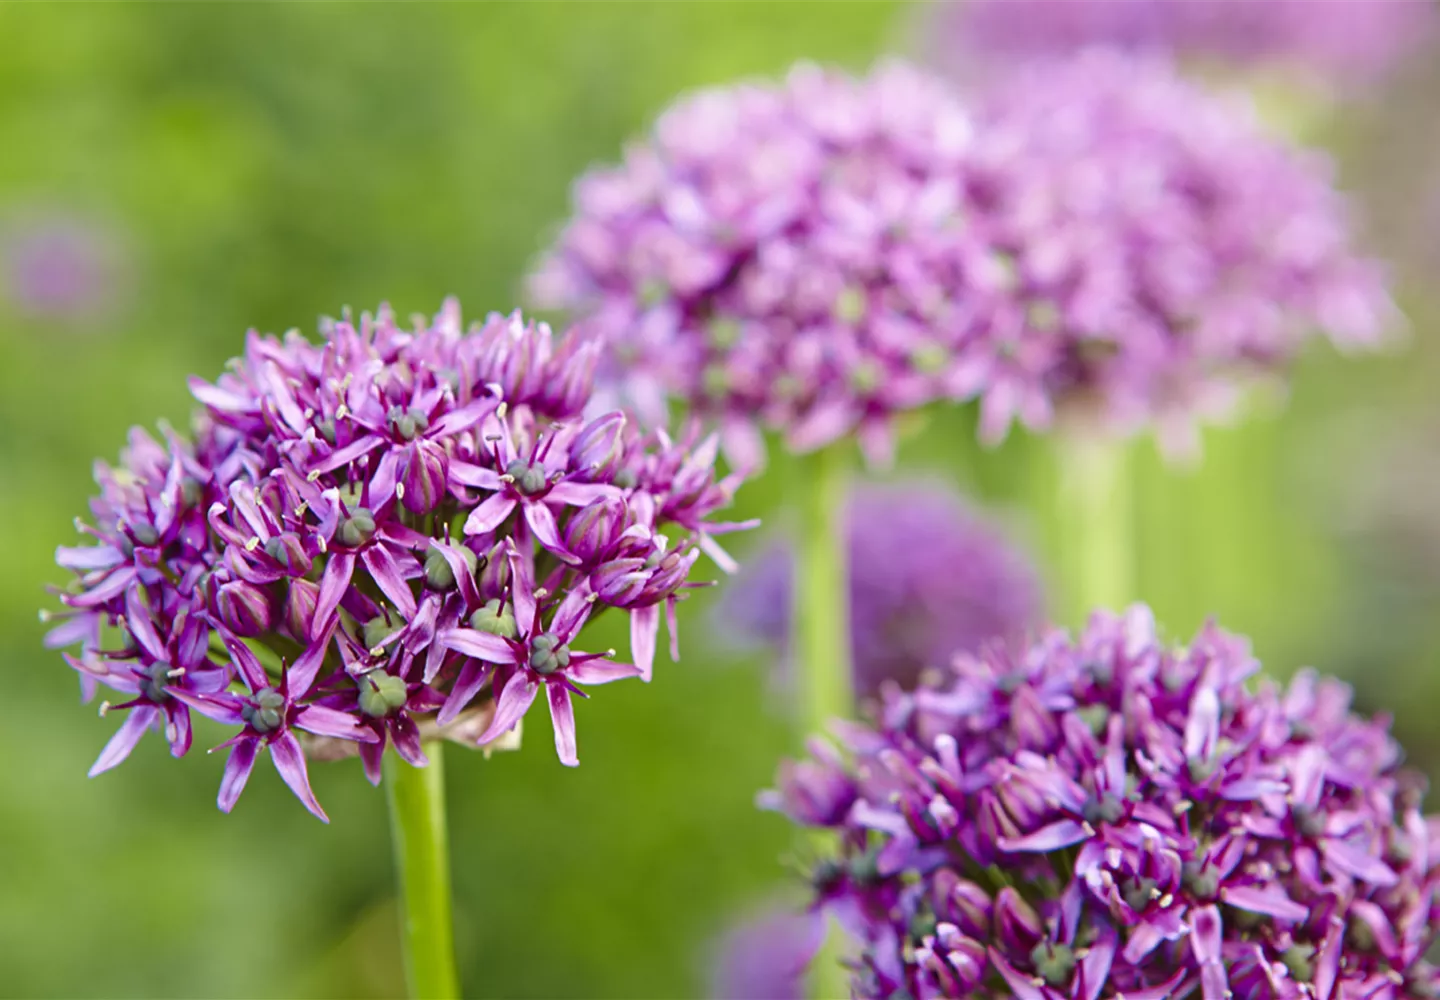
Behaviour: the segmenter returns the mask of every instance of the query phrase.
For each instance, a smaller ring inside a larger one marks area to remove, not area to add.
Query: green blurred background
[[[54,546],[73,543],[72,516],[85,513],[94,456],[114,457],[130,424],[187,420],[186,374],[215,374],[249,327],[313,329],[317,316],[388,300],[402,312],[433,312],[445,294],[459,294],[470,316],[514,305],[526,266],[565,213],[569,181],[590,163],[608,159],[682,88],[780,70],[800,56],[860,67],[907,38],[911,13],[892,3],[501,4],[0,5],[0,237],[12,246],[62,230],[92,292],[81,307],[52,308],[0,287],[0,650],[6,698],[0,752],[0,994],[17,996],[382,997],[402,990],[383,795],[365,784],[355,761],[315,768],[315,786],[334,822],[318,825],[265,768],[229,818],[213,808],[222,761],[199,752],[219,739],[206,729],[183,764],[147,738],[127,765],[90,782],[84,773],[115,725],[79,703],[75,677],[40,641]],[[1423,290],[1440,238],[1415,233],[1413,200],[1423,197],[1415,131],[1436,123],[1436,73],[1419,71],[1326,121],[1315,137],[1339,150],[1346,184],[1373,192],[1374,247],[1404,258],[1412,338],[1405,355],[1354,360],[1317,353],[1302,366],[1291,393],[1237,429],[1207,434],[1204,465],[1190,474],[1164,470],[1147,444],[1136,449],[1142,594],[1178,638],[1210,615],[1251,636],[1274,674],[1308,662],[1356,680],[1366,708],[1388,708],[1422,762],[1440,753],[1430,722],[1439,694],[1440,509],[1434,371]],[[703,593],[684,608],[685,660],[649,684],[618,684],[578,710],[583,768],[559,767],[541,725],[523,754],[448,754],[458,934],[466,994],[478,997],[671,997],[704,995],[708,944],[732,917],[783,888],[788,826],[751,803],[793,741],[760,661],[725,664],[705,628],[714,595]],[[946,413],[905,446],[904,465],[941,469],[982,496],[1038,554],[1054,548],[1047,453],[1022,437],[989,454],[975,449],[969,413]],[[784,468],[742,490],[742,511],[782,520]],[[589,645],[624,644],[601,628]]]

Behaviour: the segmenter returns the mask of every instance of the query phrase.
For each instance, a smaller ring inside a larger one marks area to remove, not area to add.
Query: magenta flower
[[[780,788],[761,799],[802,823],[836,830],[842,846],[814,869],[815,911],[838,917],[863,946],[853,982],[857,997],[1094,1000],[1102,996],[1228,998],[1389,998],[1435,996],[1440,974],[1424,957],[1440,930],[1440,858],[1431,842],[1439,828],[1419,810],[1424,781],[1399,767],[1401,755],[1382,723],[1350,715],[1348,688],[1302,671],[1286,689],[1245,684],[1260,669],[1244,641],[1208,625],[1188,649],[1161,641],[1147,609],[1137,606],[1121,617],[1099,612],[1075,642],[1057,631],[1029,647],[958,658],[947,681],[887,695],[880,728],[845,727],[846,759],[824,745],[816,762],[784,768]]]
[[[53,320],[73,319],[100,311],[117,298],[121,275],[113,235],[92,221],[78,216],[41,214],[0,229],[0,299],[7,299],[25,313]]]
[[[964,373],[957,387],[981,396],[983,436],[998,439],[1012,420],[1043,429],[1060,408],[1125,434],[1152,425],[1169,452],[1192,450],[1196,422],[1228,416],[1251,381],[1280,376],[1304,344],[1318,331],[1344,349],[1375,346],[1395,316],[1379,265],[1354,255],[1349,205],[1331,188],[1330,165],[1318,154],[1299,152],[1267,136],[1247,106],[1218,98],[1177,76],[1165,61],[1091,52],[1078,58],[1032,65],[990,88],[978,105],[977,134],[983,137],[971,188],[984,204],[998,251],[1011,263],[1010,292],[988,315],[988,329],[962,347]]]
[[[944,396],[952,344],[970,321],[957,301],[999,275],[981,233],[957,224],[964,196],[958,185],[973,125],[942,82],[899,64],[887,64],[862,80],[803,64],[777,86],[750,84],[706,91],[682,100],[660,118],[650,139],[629,149],[623,165],[588,174],[575,185],[575,216],[533,281],[534,296],[545,305],[573,310],[612,344],[608,380],[653,420],[669,395],[722,426],[728,453],[742,468],[760,459],[759,428],[777,429],[795,450],[808,451],[857,429],[877,459],[888,450],[891,415]]]
[[[711,970],[711,1000],[802,1000],[806,995],[804,979],[806,968],[823,941],[825,924],[811,915],[794,913],[778,907],[772,907],[729,928],[718,943]]]
[[[191,381],[199,402],[194,445],[172,434],[164,446],[135,431],[120,470],[99,468],[93,545],[58,550],[57,562],[76,573],[46,644],[82,647],[66,660],[80,672],[88,696],[98,682],[130,697],[110,710],[130,713],[92,772],[121,762],[148,728],[161,728],[177,757],[189,750],[191,709],[236,728],[219,805],[232,808],[262,747],[306,807],[325,818],[310,789],[303,749],[334,757],[337,742],[355,745],[373,782],[387,745],[414,766],[426,764],[421,736],[493,740],[512,728],[544,687],[563,762],[577,764],[572,699],[586,685],[650,673],[662,608],[674,608],[701,548],[729,563],[713,536],[748,525],[716,523],[709,517],[729,502],[739,477],[715,478],[713,444],[643,432],[621,412],[585,420],[598,345],[580,334],[555,338],[547,327],[496,315],[467,333],[453,301],[431,323],[403,330],[389,311],[326,323],[323,343],[249,335],[245,355],[214,383]],[[593,609],[620,608],[631,617],[636,666],[571,648]],[[106,625],[120,629],[117,648],[103,648]]]
[[[926,47],[944,62],[1064,56],[1091,46],[1166,52],[1209,62],[1287,65],[1310,72],[1321,79],[1367,80],[1381,76],[1413,52],[1437,22],[1433,6],[1425,0],[1328,0],[1319,4],[1298,0],[1070,0],[1060,3],[1037,0],[954,0],[936,4],[933,20],[926,20]]]
[[[1328,164],[1268,138],[1249,112],[1180,79],[1163,61],[1093,53],[1007,75],[968,107],[940,80],[899,64],[884,64],[864,80],[800,65],[778,86],[744,85],[702,92],[675,104],[618,167],[596,170],[575,185],[575,215],[531,282],[538,301],[571,311],[612,346],[602,381],[655,420],[670,397],[719,426],[734,464],[748,468],[763,454],[759,431],[776,430],[793,450],[808,451],[855,432],[873,462],[889,457],[893,416],[936,401],[980,399],[984,440],[997,442],[1015,419],[1034,429],[1048,428],[1061,408],[1123,435],[1155,426],[1171,451],[1187,448],[1196,421],[1226,416],[1254,377],[1278,375],[1316,330],[1345,347],[1375,344],[1393,312],[1378,265],[1354,255],[1347,206],[1331,187]]]
[[[950,490],[935,484],[901,482],[856,487],[846,504],[846,530],[851,658],[857,695],[878,697],[887,681],[911,689],[927,668],[944,668],[956,653],[978,653],[987,642],[1020,639],[1043,619],[1042,587],[1029,559]],[[783,540],[763,549],[729,585],[714,618],[716,634],[783,650],[791,635],[793,555]]]

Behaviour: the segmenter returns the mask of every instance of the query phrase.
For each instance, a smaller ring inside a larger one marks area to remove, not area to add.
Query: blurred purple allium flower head
[[[972,197],[984,205],[995,243],[1012,265],[1012,293],[989,310],[987,328],[964,346],[973,391],[982,394],[982,431],[997,436],[1014,416],[1030,427],[1044,427],[1059,406],[1082,411],[1118,432],[1151,426],[1170,453],[1193,450],[1196,422],[1232,413],[1248,380],[1281,374],[1305,342],[1320,331],[1343,349],[1375,345],[1396,317],[1379,264],[1354,253],[1350,205],[1332,188],[1330,163],[1322,155],[1290,147],[1266,134],[1246,101],[1217,96],[1179,77],[1165,60],[1093,51],[1071,60],[1031,65],[990,89],[979,104],[977,133],[986,138],[969,181]]]
[[[177,757],[189,751],[192,710],[234,728],[219,806],[231,809],[262,748],[312,813],[325,817],[310,791],[301,734],[318,757],[354,743],[373,782],[387,743],[412,765],[423,765],[422,734],[488,744],[511,731],[537,698],[548,704],[560,760],[576,765],[574,702],[589,686],[651,673],[661,612],[669,615],[672,656],[677,654],[673,611],[702,549],[730,564],[712,536],[736,527],[708,520],[730,497],[739,480],[715,478],[716,440],[641,431],[619,411],[586,422],[598,343],[497,313],[466,331],[452,299],[432,321],[402,328],[389,310],[324,323],[323,342],[249,334],[245,353],[214,383],[191,379],[199,403],[192,442],[167,429],[162,443],[135,429],[118,468],[97,465],[92,524],[76,522],[91,544],[57,550],[58,564],[76,573],[46,644],[81,648],[67,659],[91,695],[98,683],[120,694],[125,720],[91,771],[97,774],[123,761],[147,729],[160,729]],[[586,621],[611,607],[630,615],[633,664],[574,646]]]
[[[54,214],[32,214],[0,229],[0,296],[21,311],[42,318],[72,318],[96,312],[116,297],[120,271],[112,234],[92,221],[76,215]]]
[[[722,427],[730,454],[742,467],[760,458],[759,428],[778,430],[793,450],[808,450],[855,431],[873,461],[888,457],[893,415],[941,399],[981,399],[983,437],[997,442],[1016,418],[1031,428],[1047,428],[1057,408],[1083,409],[1111,432],[1128,433],[1159,423],[1163,441],[1188,447],[1193,421],[1233,410],[1242,375],[1278,372],[1317,327],[1344,345],[1373,343],[1392,310],[1377,265],[1353,255],[1347,206],[1331,187],[1329,165],[1267,137],[1249,110],[1181,80],[1165,62],[1097,53],[1007,76],[967,110],[940,80],[894,62],[860,80],[802,64],[779,86],[744,85],[692,95],[663,114],[649,140],[630,147],[622,166],[592,171],[575,186],[575,216],[532,281],[537,300],[570,310],[612,345],[613,363],[603,377],[653,418],[671,396]]]
[[[966,0],[934,3],[923,45],[945,64],[1030,57],[1062,57],[1091,46],[1172,53],[1183,58],[1221,63],[1291,67],[1323,81],[1363,82],[1379,78],[1413,52],[1437,22],[1434,5],[1427,0],[1157,0]]]
[[[1043,597],[1037,571],[1023,553],[952,491],[933,483],[916,481],[859,485],[852,490],[845,511],[852,665],[858,695],[876,697],[887,680],[911,689],[924,670],[945,666],[956,653],[977,653],[987,642],[1019,639],[1043,619]],[[789,644],[794,556],[789,545],[779,539],[756,556],[730,584],[715,612],[716,633],[780,649]]]
[[[825,925],[810,915],[773,907],[734,924],[723,936],[712,959],[710,996],[715,1000],[802,1000],[805,996],[805,970],[823,941]]]
[[[856,430],[873,458],[884,459],[893,415],[942,397],[955,364],[953,346],[970,321],[968,300],[1004,276],[977,227],[969,223],[959,180],[973,136],[970,117],[941,81],[900,63],[886,63],[863,79],[802,63],[778,85],[748,84],[711,89],[683,98],[661,116],[649,138],[628,147],[623,165],[594,170],[575,184],[574,217],[531,283],[540,304],[574,311],[615,346],[614,378],[626,395],[653,416],[671,395],[722,425],[729,454],[742,466],[760,458],[759,428],[778,430],[794,450],[808,451]]]
[[[1419,811],[1424,779],[1398,768],[1401,755],[1384,722],[1351,715],[1348,687],[1303,671],[1284,689],[1268,682],[1246,685],[1259,666],[1245,641],[1207,625],[1187,649],[1160,641],[1148,610],[1138,605],[1122,616],[1098,612],[1075,642],[1059,631],[1028,647],[958,659],[949,682],[889,696],[880,728],[846,727],[844,756],[817,740],[814,760],[782,768],[780,787],[761,799],[803,824],[835,829],[842,847],[815,867],[816,910],[839,918],[864,948],[852,981],[859,997],[1085,1000],[1100,998],[1400,998],[1435,996],[1440,977],[1423,956],[1437,937],[1440,826]]]

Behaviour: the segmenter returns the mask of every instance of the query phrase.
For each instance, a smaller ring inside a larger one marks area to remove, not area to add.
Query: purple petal
[[[453,628],[439,634],[438,641],[447,648],[464,655],[490,663],[508,665],[516,663],[515,653],[509,642],[499,636],[473,629],[463,628]]]
[[[63,568],[78,571],[85,571],[99,569],[107,569],[119,565],[125,561],[119,550],[108,544],[72,547],[60,546],[55,549],[55,562]]]
[[[1354,878],[1379,886],[1390,886],[1399,882],[1396,873],[1368,849],[1358,848],[1338,839],[1327,839],[1320,844],[1326,860],[1330,866]]]
[[[319,705],[306,705],[296,713],[294,725],[304,730],[318,735],[363,742],[375,742],[381,739],[373,729],[358,724],[355,717],[345,712]]]
[[[493,668],[477,661],[466,664],[461,670],[436,718],[437,723],[441,726],[446,726],[456,718],[469,704],[491,674]]]
[[[1304,920],[1310,914],[1308,908],[1291,900],[1280,886],[1265,888],[1253,886],[1227,887],[1222,890],[1221,898],[1226,903],[1236,908],[1266,915],[1286,923],[1296,923]]]
[[[94,614],[80,613],[65,619],[61,623],[47,632],[42,642],[46,649],[59,649],[78,643],[83,643],[85,647],[94,647],[98,642],[98,633],[99,619]]]
[[[229,391],[207,382],[195,376],[190,376],[188,383],[192,395],[200,402],[211,409],[225,413],[249,414],[255,411],[256,403],[253,397]]]
[[[309,693],[325,660],[336,623],[332,621],[321,638],[311,643],[304,653],[291,665],[287,673],[288,693],[292,699],[300,699]]]
[[[608,660],[602,657],[596,657],[581,663],[572,665],[566,672],[568,678],[578,684],[589,686],[594,686],[635,677],[642,676],[640,669],[632,664]]]
[[[228,813],[232,810],[247,782],[253,768],[259,745],[259,738],[247,737],[235,742],[227,762],[217,800],[217,804],[221,811]]]
[[[150,727],[157,717],[157,709],[149,705],[138,705],[130,710],[123,724],[114,734],[88,772],[89,777],[93,777],[118,765],[128,757],[146,730]]]
[[[631,611],[630,619],[632,655],[642,680],[648,683],[652,677],[660,617],[658,604],[645,608],[638,608]]]
[[[443,438],[470,429],[482,419],[497,408],[498,402],[494,397],[483,397],[472,402],[461,408],[451,411],[431,424],[426,434],[427,438]]]
[[[472,511],[465,523],[463,530],[465,535],[485,534],[492,531],[509,517],[517,502],[515,498],[507,493],[499,492],[492,495]]]
[[[988,955],[992,964],[1000,973],[1016,1000],[1050,1000],[1043,987],[1038,987],[1032,979],[1020,973],[1009,964],[1000,953],[993,948],[988,948]],[[1126,993],[1127,998],[1133,994]]]
[[[449,478],[458,484],[495,491],[500,491],[503,485],[498,472],[491,469],[452,459],[449,465]]]
[[[385,595],[400,611],[403,617],[408,620],[415,616],[416,606],[409,586],[403,578],[398,565],[388,551],[382,545],[373,545],[364,550],[361,558],[376,584]]]
[[[366,493],[366,501],[371,510],[378,510],[386,505],[395,496],[396,486],[396,476],[398,464],[398,453],[392,449],[387,449],[376,464],[374,471],[371,475]]]
[[[252,651],[243,641],[226,630],[220,628],[219,633],[227,649],[231,653],[232,661],[251,691],[257,691],[269,686],[268,675]]]
[[[1014,838],[999,838],[998,845],[1002,850],[1013,853],[1026,852],[1046,852],[1073,845],[1092,837],[1096,831],[1087,824],[1065,819],[1048,825],[1025,836]]]
[[[333,451],[318,463],[312,466],[308,471],[313,472],[328,472],[348,464],[371,451],[382,443],[382,439],[376,435],[370,434],[362,437],[342,448]]]
[[[99,584],[80,594],[62,594],[61,599],[67,606],[81,608],[90,608],[102,606],[126,590],[137,578],[139,572],[132,566],[124,566],[113,571]]]
[[[375,743],[362,743],[359,749],[365,776],[373,786],[379,786],[382,776],[382,762],[385,746],[383,742]]]
[[[311,638],[315,639],[326,630],[349,586],[354,571],[355,557],[354,552],[332,552],[323,575],[311,625]]]
[[[1203,1000],[1229,1000],[1231,995],[1228,984],[1228,979],[1221,959],[1222,935],[1222,923],[1218,907],[1211,905],[1192,911],[1189,923],[1191,931],[1190,938],[1191,948],[1195,959],[1200,968]]]
[[[193,737],[189,710],[186,705],[172,703],[166,705],[164,710],[166,716],[165,735],[171,746],[171,755],[178,758],[185,756],[191,747]]]
[[[328,817],[315,798],[309,783],[304,755],[298,742],[292,733],[284,731],[270,742],[270,751],[272,760],[281,777],[310,812],[322,821],[328,823]]]
[[[126,618],[126,627],[142,648],[156,662],[168,662],[168,653],[165,646],[154,629],[149,610],[142,601],[141,588],[137,586],[127,590],[125,596]]]
[[[506,685],[500,696],[495,714],[490,725],[478,741],[482,746],[509,731],[522,718],[537,696],[539,684],[529,678],[524,670],[515,674]]]
[[[166,690],[171,696],[210,719],[229,725],[245,725],[242,713],[243,702],[231,694],[211,694],[192,692],[172,685]]]
[[[412,767],[424,767],[429,765],[428,757],[424,754],[418,726],[407,714],[402,713],[392,719],[390,729],[394,747],[397,754]]]
[[[552,502],[575,506],[584,506],[598,499],[620,496],[622,491],[611,484],[562,482],[553,487],[546,495],[546,499]]]
[[[578,563],[579,559],[567,550],[560,539],[556,520],[546,503],[542,502],[529,502],[524,504],[524,518],[542,547],[567,563]]]
[[[557,753],[562,764],[573,767],[578,766],[578,762],[573,705],[569,690],[562,684],[547,684],[548,696]]]

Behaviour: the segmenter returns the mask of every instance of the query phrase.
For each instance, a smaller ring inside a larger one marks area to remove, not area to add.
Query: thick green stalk
[[[424,745],[430,766],[415,769],[392,753],[386,754],[384,781],[387,790],[396,868],[401,892],[402,944],[408,993],[413,1000],[458,1000],[460,994],[454,956],[442,743],[432,742]]]
[[[796,488],[801,501],[798,562],[795,580],[795,652],[798,669],[801,734],[823,733],[833,718],[849,718],[855,713],[850,651],[846,533],[843,521],[849,459],[844,444],[832,445],[800,460],[800,476]],[[849,996],[848,974],[841,963],[845,950],[843,931],[831,920],[824,945],[810,966],[809,993],[816,1000],[829,1000]],[[822,854],[832,854],[836,845],[830,831],[816,831],[814,848]]]
[[[849,643],[848,586],[843,515],[849,459],[842,444],[834,444],[802,459],[797,489],[802,502],[795,601],[796,615],[796,657],[798,662],[802,731],[806,734],[823,732],[832,718],[847,718],[855,714]]]
[[[1133,507],[1127,442],[1079,433],[1061,433],[1055,436],[1059,477],[1057,495],[1060,563],[1062,570],[1062,606],[1066,624],[1081,627],[1092,610],[1101,608],[1119,611],[1135,598],[1136,521]]]

